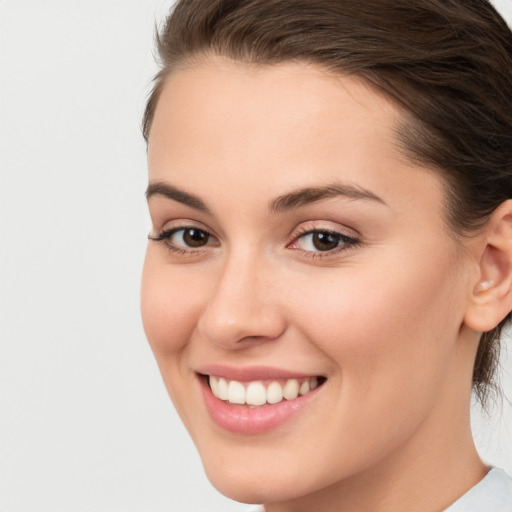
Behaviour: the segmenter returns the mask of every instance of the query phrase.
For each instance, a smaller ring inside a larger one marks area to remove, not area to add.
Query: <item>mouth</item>
[[[290,401],[297,399],[300,396],[306,395],[320,386],[325,382],[326,378],[321,376],[317,376],[302,378],[274,379],[247,381],[229,380],[222,377],[211,375],[204,375],[206,381],[213,395],[217,398],[233,405],[245,405],[251,407],[265,406],[278,404],[285,400]]]
[[[266,433],[287,423],[316,400],[325,385],[327,378],[323,376],[294,375],[287,372],[276,372],[266,369],[255,369],[245,370],[212,368],[209,372],[196,373],[207,412],[214,423],[223,430],[239,434],[254,435]]]

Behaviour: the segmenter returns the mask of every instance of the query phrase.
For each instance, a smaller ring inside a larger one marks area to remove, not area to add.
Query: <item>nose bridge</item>
[[[275,297],[271,292],[270,280],[272,272],[264,258],[255,251],[246,250],[233,251],[227,256],[219,273],[217,282],[211,294],[198,324],[198,328],[203,335],[215,343],[230,348],[238,348],[240,340],[265,340],[277,338],[284,328],[284,318]]]

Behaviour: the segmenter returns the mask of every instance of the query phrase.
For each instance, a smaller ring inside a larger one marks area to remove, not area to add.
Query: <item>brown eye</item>
[[[340,241],[340,236],[337,234],[326,232],[316,232],[312,234],[312,243],[315,248],[320,251],[327,251],[335,249],[339,245]]]
[[[173,228],[162,232],[155,236],[149,235],[148,239],[159,242],[163,242],[170,250],[181,250],[196,249],[211,245],[215,246],[219,244],[214,237],[207,231],[193,227],[181,227],[179,228]]]
[[[314,253],[335,251],[337,249],[345,249],[351,246],[358,245],[359,241],[340,232],[330,231],[312,230],[297,237],[296,241],[294,243],[294,248],[300,249],[305,252]]]
[[[210,235],[204,231],[198,229],[192,228],[187,228],[176,232],[175,235],[178,235],[179,232],[182,231],[182,239],[185,245],[195,248],[204,246],[208,243]]]

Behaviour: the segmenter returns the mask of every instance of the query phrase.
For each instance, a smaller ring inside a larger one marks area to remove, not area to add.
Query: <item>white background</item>
[[[143,333],[139,313],[139,280],[149,223],[143,194],[146,182],[145,146],[139,128],[148,83],[155,69],[151,55],[154,21],[167,11],[171,0],[0,0],[0,469],[0,512],[191,512],[196,511],[227,512],[246,508],[220,496],[206,481],[198,457],[167,396]],[[503,412],[493,411],[491,421],[475,412],[475,432],[483,458],[512,470],[512,406],[505,404]],[[512,20],[512,0],[496,1],[508,20]],[[512,379],[509,373],[504,376],[504,386],[512,399]]]

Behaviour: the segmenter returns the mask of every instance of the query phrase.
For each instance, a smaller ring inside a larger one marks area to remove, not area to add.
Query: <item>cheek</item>
[[[141,311],[145,333],[159,368],[164,383],[170,397],[183,422],[189,430],[193,424],[187,404],[193,377],[186,364],[190,338],[197,322],[201,293],[201,287],[197,283],[183,277],[179,268],[174,270],[162,260],[161,256],[149,246],[144,264],[141,287]]]
[[[162,363],[172,362],[172,358],[178,355],[186,348],[188,340],[197,320],[201,287],[197,283],[183,278],[178,270],[173,272],[171,267],[161,262],[158,254],[150,248],[148,248],[143,270],[141,289],[141,312],[145,333],[159,365],[162,369]]]
[[[365,389],[365,402],[375,396],[376,407],[388,393],[390,399],[415,394],[418,390],[432,391],[442,378],[457,336],[463,316],[461,297],[456,291],[457,283],[451,271],[452,265],[450,259],[424,262],[420,270],[417,265],[417,259],[410,259],[414,264],[398,261],[395,255],[387,261],[380,257],[378,267],[351,268],[343,275],[327,275],[313,286],[304,281],[300,287],[306,291],[295,303],[295,309],[303,312],[302,330],[327,356],[337,364],[345,392],[360,396]]]
[[[450,264],[432,265],[421,272],[390,261],[391,279],[379,269],[364,268],[360,272],[353,268],[343,277],[334,274],[313,280],[303,279],[297,288],[302,290],[301,295],[290,293],[289,300],[304,338],[310,340],[334,365],[330,378],[332,390],[329,426],[324,431],[326,442],[314,449],[333,473],[351,468],[361,469],[373,463],[409,438],[434,408],[446,378],[459,327],[460,303],[454,290],[456,283],[450,271]],[[344,455],[343,460],[330,456],[333,445]]]

